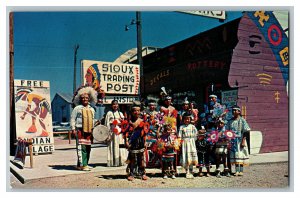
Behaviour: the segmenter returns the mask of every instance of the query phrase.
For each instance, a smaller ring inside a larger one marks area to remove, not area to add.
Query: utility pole
[[[143,92],[144,94],[144,81],[143,68],[142,51],[142,25],[141,16],[141,12],[137,11],[136,14],[136,21],[137,39],[137,55],[138,63],[140,66],[140,87],[143,89],[140,89],[140,94],[141,96]]]
[[[74,47],[74,70],[73,85],[73,93],[75,93],[76,89],[76,65],[77,57],[77,53],[79,46],[77,43]]]
[[[10,106],[10,154],[13,155],[14,155],[15,150],[14,143],[16,139],[15,117],[15,111],[14,92],[14,30],[13,26],[14,22],[14,17],[13,12],[10,12],[9,15],[9,84],[10,102],[9,100]]]
[[[14,50],[13,33],[13,12],[9,13],[9,61],[10,71],[9,69],[10,81],[10,112],[12,112],[13,93],[13,82],[14,76],[13,72],[14,68]]]
[[[142,12],[138,11],[136,13],[136,18],[135,20],[133,19],[130,24],[128,25],[125,25],[125,31],[128,31],[129,29],[129,25],[132,25],[136,25],[137,41],[137,59],[138,63],[140,66],[140,87],[139,85],[140,98],[141,100],[142,92],[144,95],[144,88],[145,90],[144,81],[143,68],[142,51],[142,28],[141,13]]]

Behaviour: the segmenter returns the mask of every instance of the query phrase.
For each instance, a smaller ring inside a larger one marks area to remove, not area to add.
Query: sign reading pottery
[[[16,123],[16,137],[23,139],[33,139],[33,153],[50,153],[54,151],[54,142],[53,138],[52,117],[51,109],[50,90],[50,85],[49,81],[31,80],[14,80],[15,105]]]
[[[110,103],[114,100],[117,100],[119,104],[132,104],[133,101],[138,100],[139,100],[139,96],[105,96],[105,98],[103,98],[103,104],[112,104]]]
[[[93,86],[98,87],[93,83],[99,83],[101,89],[103,89],[106,94],[129,95],[139,95],[140,75],[140,70],[139,65],[133,64],[128,64],[113,62],[107,62],[87,60],[82,60],[82,66],[83,76],[82,74],[84,84]],[[95,79],[99,79],[96,82]]]
[[[226,105],[227,106],[233,106],[237,104],[238,92],[237,90],[233,90],[229,91],[223,91],[222,94],[222,104]]]

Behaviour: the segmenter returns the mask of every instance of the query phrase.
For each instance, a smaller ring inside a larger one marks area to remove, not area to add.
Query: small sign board
[[[237,104],[238,94],[238,90],[231,90],[229,91],[223,91],[222,94],[222,104],[228,106],[226,107],[230,106],[233,106]]]
[[[14,89],[16,124],[16,137],[22,139],[33,139],[33,153],[52,153],[54,150],[54,142],[53,135],[52,116],[50,94],[50,85],[49,81],[33,80],[14,80]]]
[[[123,96],[119,95],[121,96],[105,96],[103,99],[103,104],[112,104],[110,103],[114,100],[117,100],[119,104],[132,104],[133,101],[138,100],[139,100],[139,96]]]

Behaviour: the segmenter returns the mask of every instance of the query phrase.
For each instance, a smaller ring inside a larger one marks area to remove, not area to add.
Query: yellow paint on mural
[[[279,103],[280,97],[279,96],[280,94],[277,90],[274,95],[275,97],[276,103]]]
[[[264,20],[266,23],[269,19],[270,18],[269,15],[265,15],[265,11],[256,11],[254,15],[255,17],[259,17],[259,22],[262,27],[264,26]]]
[[[280,56],[282,60],[283,65],[286,66],[289,64],[289,60],[288,47],[285,47],[284,49],[279,52]]]

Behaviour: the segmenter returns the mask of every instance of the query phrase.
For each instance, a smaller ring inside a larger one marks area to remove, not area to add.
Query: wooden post
[[[69,144],[71,144],[71,131],[68,131]]]
[[[33,168],[33,144],[32,139],[29,139],[28,143],[29,147],[30,159],[30,168]]]

